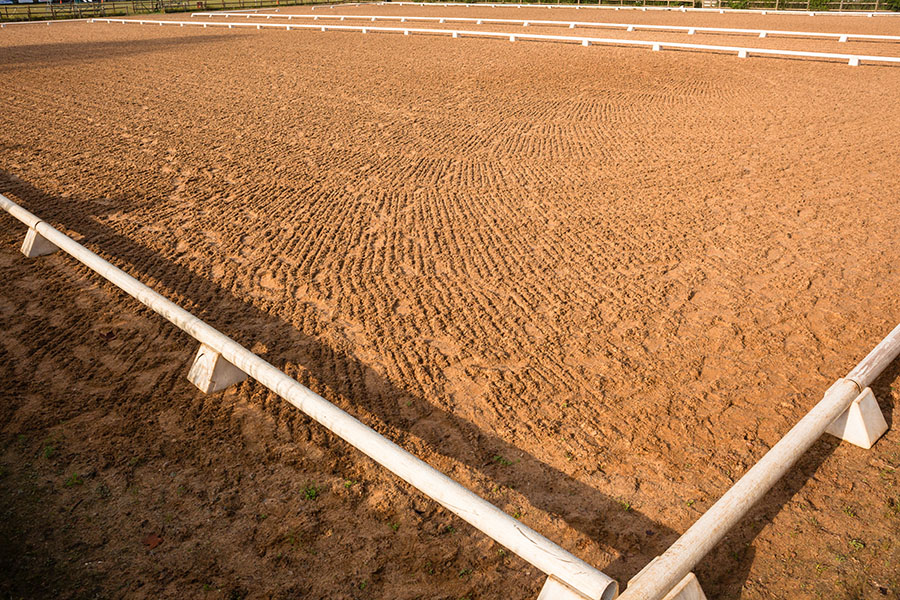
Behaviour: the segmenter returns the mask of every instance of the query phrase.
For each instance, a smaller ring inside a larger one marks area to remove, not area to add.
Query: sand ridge
[[[623,582],[664,549],[893,325],[898,311],[895,223],[899,182],[893,172],[898,80],[892,71],[804,61],[738,61],[734,57],[435,38],[73,24],[3,31],[0,56],[6,110],[0,135],[3,192],[189,309],[438,468]],[[2,236],[2,359],[9,383],[3,403],[3,502],[10,594],[32,589],[76,598],[82,589],[127,596],[220,595],[338,597],[535,597],[540,575],[413,492],[253,384],[205,398],[183,379],[195,348],[177,332],[61,256],[26,262],[16,253],[21,231],[4,225]],[[823,439],[792,474],[697,570],[710,597],[808,595],[837,588],[875,597],[895,593],[897,435],[892,431],[868,454]],[[898,400],[896,367],[874,386],[887,414]]]

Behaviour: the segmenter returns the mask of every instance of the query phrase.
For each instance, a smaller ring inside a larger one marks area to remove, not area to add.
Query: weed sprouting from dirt
[[[512,462],[501,455],[495,455],[492,460],[496,463],[504,467],[509,466],[513,464]]]

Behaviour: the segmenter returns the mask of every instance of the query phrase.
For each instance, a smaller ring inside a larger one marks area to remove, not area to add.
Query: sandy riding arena
[[[7,25],[0,32],[0,193],[200,318],[379,433],[625,586],[700,517],[900,321],[900,64],[851,57],[900,57],[900,17],[378,5],[261,11],[272,17],[146,16],[156,24],[86,22]],[[28,227],[0,211],[0,594],[4,598],[241,598],[509,600],[537,599],[546,575],[392,474],[252,379],[206,395],[186,379],[198,343],[62,252],[28,260],[19,250]],[[896,360],[870,385],[890,429],[869,451],[824,435],[693,570],[709,599],[900,599],[900,361]],[[403,22],[329,19],[332,25],[436,29],[431,33],[214,25],[221,22],[323,25],[324,15],[410,18]],[[735,51],[506,38],[527,34],[750,48],[745,58]],[[727,29],[723,32],[597,28],[589,22]],[[856,34],[880,39],[759,35],[759,30]],[[845,56],[757,55],[756,48]],[[449,35],[452,29],[505,33],[497,38]],[[455,16],[483,21],[451,23],[413,18]],[[484,23],[492,17],[530,23]]]

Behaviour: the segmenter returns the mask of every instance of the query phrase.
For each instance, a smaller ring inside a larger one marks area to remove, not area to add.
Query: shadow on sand
[[[0,193],[15,193],[39,217],[62,223],[85,236],[84,242],[109,254],[111,261],[141,280],[154,279],[158,292],[191,300],[215,298],[214,310],[199,310],[194,313],[230,336],[231,323],[251,324],[277,336],[266,338],[267,352],[259,354],[280,368],[289,360],[302,363],[316,382],[353,402],[363,420],[401,445],[408,436],[417,437],[434,452],[462,463],[487,480],[502,485],[514,485],[534,506],[560,518],[566,524],[617,553],[619,558],[600,568],[623,585],[643,567],[672,544],[679,534],[636,511],[623,511],[619,501],[545,463],[469,421],[418,399],[433,427],[411,431],[417,420],[404,416],[396,399],[410,397],[408,390],[399,389],[357,358],[298,331],[293,325],[237,297],[213,281],[110,229],[98,220],[103,211],[77,215],[65,209],[73,200],[49,195],[10,174],[0,170]],[[755,557],[750,545],[765,523],[770,522],[836,448],[838,440],[824,436],[698,567],[698,576],[710,597],[737,598]],[[497,455],[520,457],[527,479],[501,473],[490,458]],[[900,361],[895,361],[872,387],[881,398],[890,381],[900,373]],[[464,455],[448,454],[443,441],[450,435],[468,442],[472,449]],[[573,496],[593,509],[590,517],[568,510]],[[124,198],[113,206],[118,212],[142,204]],[[254,342],[239,334],[232,337],[241,344]],[[185,374],[193,354],[185,352]],[[882,404],[887,419],[891,421],[890,407]]]

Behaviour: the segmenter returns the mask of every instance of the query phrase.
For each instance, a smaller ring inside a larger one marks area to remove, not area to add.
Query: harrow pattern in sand
[[[893,171],[900,85],[893,70],[796,61],[738,61],[726,56],[585,49],[556,44],[499,44],[483,40],[75,24],[5,29],[0,37],[0,172],[1,191],[56,223],[65,223],[88,245],[443,471],[623,582],[659,553],[896,321],[899,242],[894,234],[900,183]],[[0,360],[7,383],[2,404],[2,487],[4,592],[72,596],[77,588],[144,598],[209,593],[322,597],[535,597],[540,577],[252,385],[205,398],[182,379],[193,353],[182,337],[79,269],[53,256],[30,263],[16,255],[20,231],[0,229]],[[800,596],[837,589],[895,595],[897,428],[868,454],[823,440],[773,495],[697,569],[710,597]],[[898,399],[896,365],[874,388],[888,414]]]

